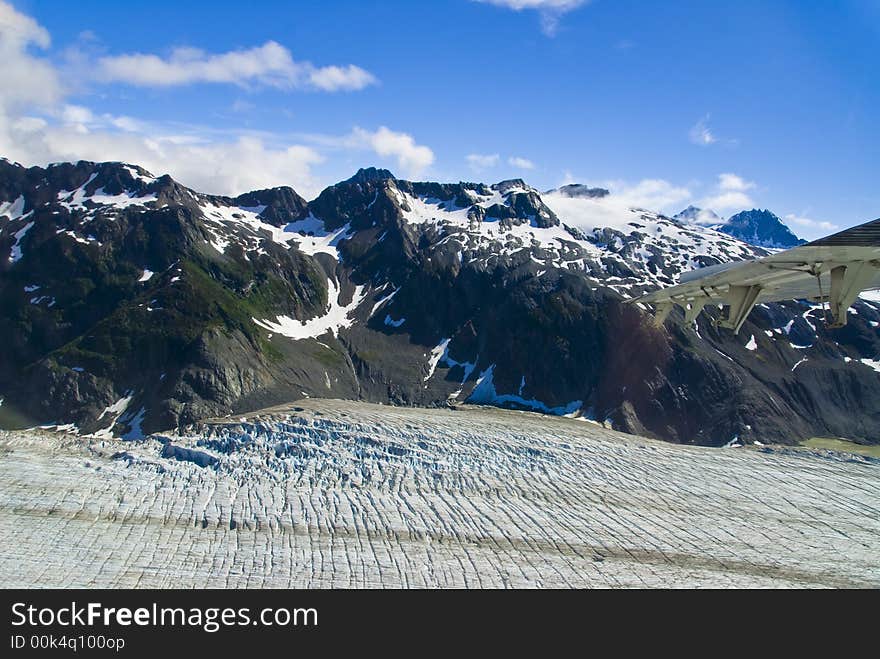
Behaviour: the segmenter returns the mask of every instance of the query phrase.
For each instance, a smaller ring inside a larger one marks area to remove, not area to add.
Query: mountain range
[[[768,253],[731,232],[768,226],[762,214],[716,229],[644,210],[620,207],[606,190],[574,185],[541,193],[518,179],[491,184],[405,181],[382,169],[366,168],[307,201],[287,186],[230,197],[204,194],[130,164],[80,162],[28,168],[2,159],[0,163],[0,335],[0,424],[7,427],[56,426],[75,431],[128,438],[307,397],[348,398],[399,405],[432,406],[471,403],[566,415],[622,430],[679,442],[712,445],[751,441],[792,443],[809,436],[840,436],[871,443],[880,442],[880,303],[860,299],[849,325],[836,331],[824,328],[821,305],[796,302],[760,305],[737,336],[713,326],[714,311],[687,326],[677,311],[659,328],[644,310],[625,301],[657,286],[673,284],[685,270]]]
[[[680,221],[703,225],[732,236],[750,244],[770,249],[786,249],[807,243],[802,239],[798,238],[780,218],[768,210],[755,209],[742,211],[725,220],[710,209],[703,209],[692,206],[688,207],[673,217]]]

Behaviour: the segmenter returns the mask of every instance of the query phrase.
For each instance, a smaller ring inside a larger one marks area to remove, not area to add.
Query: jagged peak
[[[547,194],[555,193],[565,197],[574,198],[579,198],[598,199],[606,197],[611,193],[608,189],[599,187],[591,187],[585,184],[573,183],[554,189],[546,190]]]
[[[792,247],[807,242],[796,236],[786,224],[775,214],[767,209],[752,209],[742,211],[730,217],[718,230],[750,243],[764,247],[781,248]]]
[[[306,203],[305,199],[295,191],[295,189],[289,186],[275,186],[275,187],[252,190],[236,196],[234,199],[238,202],[244,203],[251,199],[257,200],[260,204],[265,202],[262,200],[291,199],[304,204]]]
[[[522,189],[531,191],[535,190],[520,178],[515,178],[513,179],[507,179],[491,185],[491,189],[495,190],[502,194],[504,194],[511,190],[518,189]]]
[[[396,178],[390,170],[374,167],[369,167],[365,168],[361,168],[351,177],[342,183],[363,183],[388,180],[396,180]]]

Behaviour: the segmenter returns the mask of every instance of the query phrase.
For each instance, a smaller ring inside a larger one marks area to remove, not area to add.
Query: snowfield
[[[618,433],[584,421],[473,407],[455,410],[398,408],[343,401],[308,400],[248,417],[206,424],[184,434],[131,442],[42,431],[0,432],[0,587],[696,587],[880,587],[880,463],[844,454],[763,447],[712,449],[677,446]]]

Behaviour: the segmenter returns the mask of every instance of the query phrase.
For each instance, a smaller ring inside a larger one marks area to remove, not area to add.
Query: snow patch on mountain
[[[261,215],[266,209],[266,205],[248,206],[226,205],[213,200],[203,199],[200,206],[214,239],[211,244],[222,254],[231,242],[238,242],[248,252],[259,254],[266,253],[261,244],[263,240],[268,240],[288,248],[295,244],[298,250],[312,256],[319,253],[327,254],[340,261],[338,249],[339,242],[350,234],[350,228],[348,224],[333,231],[325,230],[324,222],[311,214],[306,218],[289,223],[283,227],[279,227],[262,220]]]
[[[874,360],[866,358],[859,359],[859,361],[866,366],[871,368],[880,373],[880,360]]]
[[[10,202],[0,202],[0,217],[4,216],[8,217],[11,222],[20,219],[24,214],[25,198],[20,194],[16,199]]]
[[[285,235],[289,236],[284,239],[287,244],[295,240],[298,248],[302,252],[313,256],[319,253],[324,253],[334,257],[337,261],[341,260],[338,250],[338,243],[350,234],[350,225],[347,224],[333,231],[327,231],[324,227],[324,222],[310,214],[307,218],[288,224],[283,230]]]
[[[870,302],[875,304],[880,305],[880,289],[874,290],[863,291],[859,296],[862,300]]]
[[[23,237],[34,227],[34,222],[30,221],[22,228],[13,234],[15,241],[11,249],[9,260],[12,263],[19,261],[23,255],[21,244]]]
[[[357,286],[351,302],[345,306],[339,303],[340,289],[334,280],[328,278],[328,305],[325,314],[308,320],[300,320],[287,316],[277,316],[274,321],[266,319],[253,319],[258,325],[271,331],[295,340],[299,340],[319,337],[329,332],[336,336],[340,329],[350,327],[354,321],[352,314],[363,301],[366,295],[364,286]]]
[[[505,206],[514,193],[535,192],[529,188],[511,187],[503,194],[497,189],[490,195],[481,195],[471,190],[472,207],[462,208],[451,202],[429,197],[421,197],[393,188],[392,194],[397,202],[406,221],[419,226],[431,225],[448,234],[446,239],[456,241],[462,248],[459,257],[463,263],[467,252],[471,255],[467,262],[484,261],[493,256],[506,257],[525,249],[533,250],[537,249],[546,250],[551,264],[560,267],[565,267],[565,262],[573,260],[571,256],[565,257],[569,245],[576,244],[581,249],[579,268],[584,269],[583,257],[587,256],[595,260],[600,259],[604,252],[600,248],[570,232],[566,227],[560,225],[538,226],[538,217],[506,221],[485,214],[485,209],[498,205]],[[474,213],[473,208],[482,209],[479,213]],[[549,214],[540,218],[549,219]]]
[[[494,382],[494,370],[497,364],[493,364],[486,369],[482,371],[470,396],[466,399],[467,403],[490,405],[522,407],[527,409],[561,416],[576,413],[583,405],[583,400],[576,400],[562,406],[549,407],[544,403],[536,399],[526,399],[519,395],[511,394],[498,394]]]
[[[401,287],[397,287],[389,294],[384,296],[377,301],[376,301],[371,310],[369,317],[372,317],[378,309],[391,300],[399,291]],[[387,285],[388,284],[384,284],[380,290],[384,290]]]
[[[430,358],[428,364],[428,372],[425,376],[423,381],[427,382],[432,377],[441,359],[445,357],[450,340],[450,338],[445,338],[436,346],[432,349]]]
[[[98,422],[108,416],[110,416],[110,423],[104,428],[95,432],[93,436],[109,439],[113,437],[113,429],[120,418],[126,411],[134,397],[132,391],[129,391],[114,403],[106,407],[98,418]]]
[[[87,191],[87,187],[98,176],[99,172],[93,172],[85,183],[74,190],[60,190],[57,195],[58,202],[70,211],[87,210],[93,210],[94,206],[108,206],[118,209],[125,209],[131,206],[145,206],[157,201],[157,197],[153,194],[139,194],[135,191],[127,191],[116,194],[108,194],[103,187],[97,188],[91,195]],[[88,203],[92,204],[91,208]]]

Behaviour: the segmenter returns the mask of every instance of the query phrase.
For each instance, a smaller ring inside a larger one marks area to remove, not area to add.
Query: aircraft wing
[[[880,288],[880,218],[804,245],[752,260],[718,264],[682,274],[679,284],[630,300],[634,303],[649,303],[655,306],[658,322],[662,323],[674,304],[684,307],[687,322],[693,321],[706,304],[723,304],[724,310],[719,324],[738,332],[751,310],[759,303],[798,299],[828,302],[833,319],[832,327],[840,327],[846,324],[847,311],[861,291]]]

